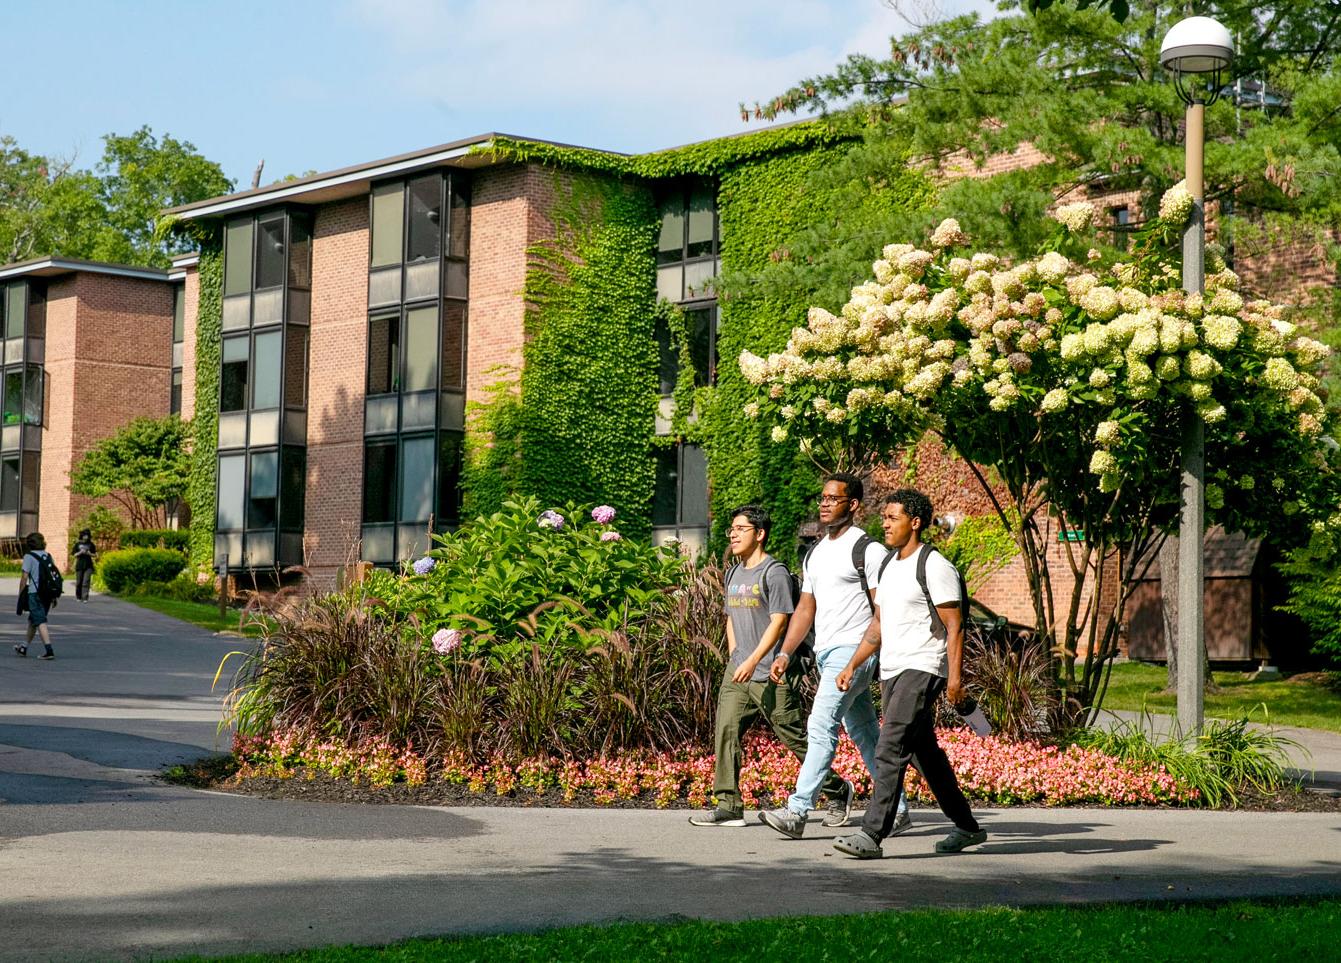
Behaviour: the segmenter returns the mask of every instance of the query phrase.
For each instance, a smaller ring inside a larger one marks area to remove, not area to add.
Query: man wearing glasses
[[[759,505],[744,505],[733,512],[729,535],[731,550],[736,562],[725,575],[725,607],[729,662],[720,686],[716,718],[714,795],[717,808],[689,819],[691,825],[709,827],[744,827],[743,801],[738,787],[742,737],[756,718],[762,716],[785,746],[803,761],[807,750],[803,703],[795,687],[796,673],[790,671],[774,682],[767,669],[780,645],[794,603],[792,578],[785,565],[767,553],[765,547],[771,525],[769,514]],[[824,784],[825,792],[841,796],[848,784],[830,769]]]
[[[873,579],[887,553],[884,547],[852,524],[863,495],[862,481],[848,473],[836,473],[826,478],[819,501],[819,518],[827,532],[804,559],[802,592],[783,645],[769,672],[774,681],[782,678],[813,623],[815,631],[814,647],[820,678],[807,726],[808,746],[796,786],[785,807],[759,814],[763,822],[793,840],[803,835],[809,811],[814,808],[821,783],[836,754],[840,724],[845,727],[874,779],[876,768],[875,750],[880,728],[869,690],[876,660],[869,658],[853,673],[849,687],[839,690],[836,679],[854,655],[873,616],[874,604],[866,573]],[[830,803],[822,824],[830,828],[848,825],[855,787],[848,781],[840,795],[829,795]],[[889,835],[905,831],[911,824],[905,799],[898,797],[898,815]]]

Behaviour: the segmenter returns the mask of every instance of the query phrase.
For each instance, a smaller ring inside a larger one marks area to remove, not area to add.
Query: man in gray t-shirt
[[[760,506],[746,505],[733,512],[729,536],[735,562],[726,574],[724,607],[729,655],[727,668],[719,689],[715,737],[716,759],[714,783],[715,809],[689,819],[694,826],[744,827],[743,802],[738,788],[742,738],[755,719],[761,716],[799,760],[803,760],[807,748],[804,705],[796,689],[797,673],[788,673],[775,683],[768,673],[795,605],[792,579],[785,565],[764,551],[772,520]],[[826,793],[843,793],[844,780],[830,769],[823,785]]]

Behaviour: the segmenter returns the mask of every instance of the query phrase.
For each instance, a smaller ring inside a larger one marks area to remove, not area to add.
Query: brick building
[[[4,333],[3,384],[3,425],[0,429],[0,539],[14,539],[35,530],[43,531],[58,565],[66,565],[70,527],[91,507],[90,501],[69,491],[68,474],[84,452],[136,416],[163,416],[180,407],[184,347],[181,331],[184,272],[50,257],[0,266],[0,327]]]

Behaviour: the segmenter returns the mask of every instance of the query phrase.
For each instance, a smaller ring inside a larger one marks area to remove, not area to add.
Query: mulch
[[[166,780],[175,784],[265,798],[325,803],[473,807],[648,809],[657,808],[649,793],[643,797],[598,803],[591,793],[579,793],[569,802],[555,789],[541,796],[527,790],[500,795],[491,789],[472,793],[465,785],[438,781],[419,786],[397,784],[387,787],[376,787],[319,773],[306,773],[289,778],[259,777],[237,780],[235,763],[228,757],[214,757],[165,775]],[[1341,812],[1341,791],[1286,788],[1274,794],[1263,794],[1251,790],[1240,793],[1237,804],[1221,810],[1268,812]],[[985,808],[1062,808],[1024,804],[1014,807],[970,801]],[[680,799],[667,808],[681,810],[702,809]],[[1115,808],[1149,809],[1182,807],[1132,806]],[[1094,808],[1093,803],[1074,808]],[[913,803],[913,808],[932,808]]]

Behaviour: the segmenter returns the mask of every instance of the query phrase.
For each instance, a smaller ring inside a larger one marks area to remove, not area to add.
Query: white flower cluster
[[[1159,217],[1163,220],[1180,225],[1185,224],[1193,209],[1194,199],[1186,185],[1186,181],[1180,181],[1162,195],[1159,207]]]
[[[1092,204],[1083,201],[1058,206],[1052,213],[1052,217],[1073,233],[1080,233],[1086,230],[1093,222],[1094,208]]]

